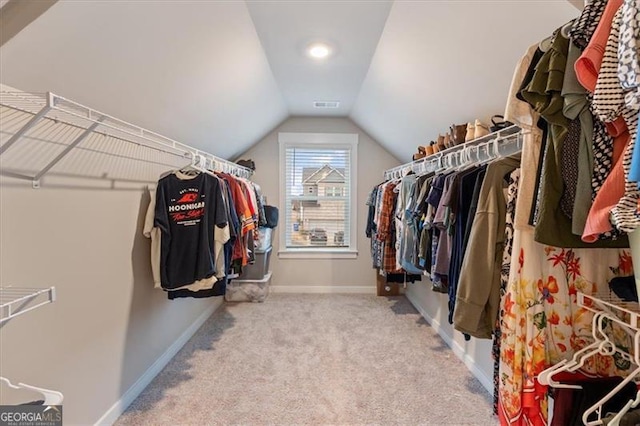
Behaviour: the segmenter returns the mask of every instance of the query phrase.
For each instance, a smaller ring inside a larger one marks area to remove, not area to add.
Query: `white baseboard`
[[[223,304],[221,300],[205,310],[144,373],[121,397],[95,424],[101,426],[114,424],[120,416],[162,370],[168,363],[196,332],[205,321]]]
[[[296,293],[319,294],[376,294],[376,286],[270,286],[270,291],[274,293]]]
[[[405,294],[408,299],[430,325],[434,329],[453,351],[455,355],[459,358],[472,373],[481,383],[485,387],[488,392],[492,394],[494,390],[493,378],[487,377],[485,373],[479,369],[472,357],[467,354],[462,346],[449,335],[445,332],[439,321],[431,317],[410,292],[406,292]]]

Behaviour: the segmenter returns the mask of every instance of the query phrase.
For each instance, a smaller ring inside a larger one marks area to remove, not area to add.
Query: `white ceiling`
[[[3,83],[25,91],[51,91],[104,112],[223,157],[230,157],[239,154],[287,117],[288,113],[244,2],[158,1],[59,1],[39,18],[0,48],[0,75]]]
[[[446,131],[452,123],[461,124],[479,117],[486,123],[492,114],[503,114],[515,65],[529,46],[549,35],[557,28],[578,15],[578,11],[566,1],[426,1],[422,2],[395,2],[356,104],[350,114],[351,118],[399,159],[408,161],[418,145],[424,145]]]
[[[118,1],[60,1],[0,48],[0,82],[27,91],[51,91],[226,158],[234,158],[291,115],[347,115],[403,162],[408,160],[418,144],[425,144],[452,124],[489,116],[502,111],[514,66],[526,48],[578,14],[577,10],[566,0],[458,1],[351,1],[262,1],[258,2],[174,0]],[[337,48],[335,56],[319,64],[304,55],[303,48],[311,39],[325,39]],[[310,105],[313,100],[341,100],[339,111],[314,110]]]
[[[284,97],[291,115],[322,115],[347,116],[351,110],[359,92],[392,5],[392,1],[343,1],[330,4],[323,1],[275,2],[247,1],[248,8],[277,82]],[[305,49],[311,42],[325,42],[332,47],[333,53],[329,59],[319,61],[305,56]],[[319,109],[313,107],[313,101],[340,101],[340,107],[335,109]]]

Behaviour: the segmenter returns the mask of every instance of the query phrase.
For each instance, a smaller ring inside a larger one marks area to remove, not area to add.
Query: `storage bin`
[[[255,251],[255,263],[246,265],[242,268],[242,272],[239,277],[239,279],[244,280],[259,280],[263,279],[269,270],[269,264],[271,255],[272,247],[268,247],[268,249],[264,251]]]
[[[265,251],[272,246],[272,234],[273,228],[260,227],[257,232],[257,238],[254,242],[254,246],[255,250],[260,251]]]
[[[225,300],[231,302],[264,302],[269,292],[269,287],[271,275],[269,271],[261,280],[233,280],[228,284],[226,288]]]

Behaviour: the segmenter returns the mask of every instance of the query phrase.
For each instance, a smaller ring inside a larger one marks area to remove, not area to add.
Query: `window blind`
[[[285,151],[285,194],[286,248],[349,248],[351,231],[350,227],[351,207],[351,153],[349,148],[287,147]]]

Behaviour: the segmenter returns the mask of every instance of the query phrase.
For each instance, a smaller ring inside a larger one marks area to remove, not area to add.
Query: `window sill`
[[[304,250],[288,249],[278,251],[278,257],[281,259],[356,259],[358,256],[358,250],[340,250],[324,249]]]

